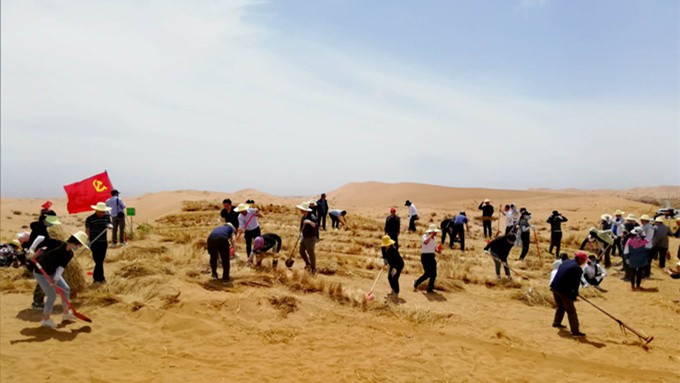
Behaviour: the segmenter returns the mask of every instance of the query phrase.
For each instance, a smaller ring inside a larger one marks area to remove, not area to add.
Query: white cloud
[[[356,46],[342,51],[323,41],[292,39],[246,19],[255,4],[250,2],[60,2],[47,5],[41,2],[3,2],[2,23],[2,195],[60,195],[62,186],[107,168],[116,187],[136,192],[182,188],[230,190],[252,187],[275,193],[310,194],[356,180],[410,181],[499,187],[572,186],[625,186],[627,167],[612,166],[612,180],[589,177],[587,169],[591,162],[601,160],[600,147],[620,148],[644,142],[646,137],[631,139],[642,126],[654,126],[658,133],[669,133],[678,121],[674,112],[656,106],[591,104],[590,100],[557,103],[521,98],[488,82],[436,76],[400,60]],[[670,153],[658,167],[647,169],[635,184],[672,183],[678,168]],[[39,173],[40,183],[26,181],[26,173]],[[426,166],[437,161],[437,173]]]

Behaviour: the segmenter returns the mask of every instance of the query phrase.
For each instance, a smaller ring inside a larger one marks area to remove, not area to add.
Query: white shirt
[[[552,266],[553,268],[551,272],[549,281],[549,285],[552,284],[553,281],[558,269],[563,262],[561,259],[557,259],[559,260],[554,261]]]
[[[253,208],[248,208],[245,215],[240,213],[238,217],[239,224],[239,228],[245,231],[253,230],[259,227],[259,224],[257,216],[257,209]]]
[[[340,217],[342,214],[342,210],[334,209],[329,212],[329,214],[334,216],[336,217]]]
[[[594,278],[598,281],[601,282],[606,275],[607,275],[605,269],[598,264],[587,263],[584,268],[584,273],[582,277],[582,286],[586,286],[590,285],[587,283],[585,278],[586,276],[591,279]],[[596,278],[596,273],[599,273]]]
[[[431,239],[428,243],[425,243],[425,239],[429,238],[429,233],[428,233],[422,236],[422,242],[421,253],[426,254],[431,253],[435,253],[436,245],[437,247],[437,242],[436,237]]]
[[[412,217],[417,215],[418,213],[415,205],[413,204],[412,203],[409,207],[409,217]]]
[[[651,238],[652,239],[654,235],[655,227],[650,223],[648,223],[642,226],[643,230],[645,233],[645,238],[649,241],[645,246],[645,248],[650,249],[652,248]]]

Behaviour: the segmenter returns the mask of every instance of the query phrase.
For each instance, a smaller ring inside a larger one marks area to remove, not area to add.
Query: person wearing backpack
[[[119,191],[115,189],[111,191],[111,197],[106,202],[107,207],[112,208],[110,213],[113,227],[112,232],[112,248],[117,247],[119,242],[121,247],[126,244],[125,239],[125,227],[126,223],[125,210],[126,206],[119,196]],[[119,234],[117,236],[118,230]]]

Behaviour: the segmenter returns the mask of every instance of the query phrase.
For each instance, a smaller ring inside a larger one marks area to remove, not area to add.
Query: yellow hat
[[[488,198],[486,199],[484,199],[484,203],[489,203],[490,201]]]
[[[435,224],[430,224],[429,228],[428,229],[425,233],[437,232],[441,232],[441,230],[437,229],[437,228]]]
[[[389,235],[385,235],[384,237],[383,235],[381,247],[387,247],[393,244],[395,244],[395,241],[390,238]]]
[[[85,248],[89,249],[89,242],[88,237],[86,233],[82,231],[79,231],[71,235],[78,240]]]
[[[662,216],[657,217],[654,221],[655,222],[657,222],[664,223],[665,221]]]
[[[629,215],[625,218],[626,220],[637,221],[637,219],[635,215],[631,213],[632,214],[627,214]]]
[[[250,206],[244,203],[241,203],[235,208],[234,209],[235,212],[242,212],[248,210]]]
[[[643,214],[642,216],[641,214],[640,221],[649,221],[651,220],[649,216],[645,214]]]
[[[626,213],[625,212],[620,210],[615,210],[617,211],[613,214],[616,216],[622,216]]]
[[[95,205],[91,205],[91,208],[96,211],[105,212],[109,212],[113,209],[111,207],[107,207],[105,203],[103,202],[99,202]]]

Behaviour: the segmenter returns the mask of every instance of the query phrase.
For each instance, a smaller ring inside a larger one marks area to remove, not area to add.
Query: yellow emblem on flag
[[[96,192],[102,192],[108,189],[107,186],[105,186],[103,182],[97,179],[93,180],[92,184]]]

